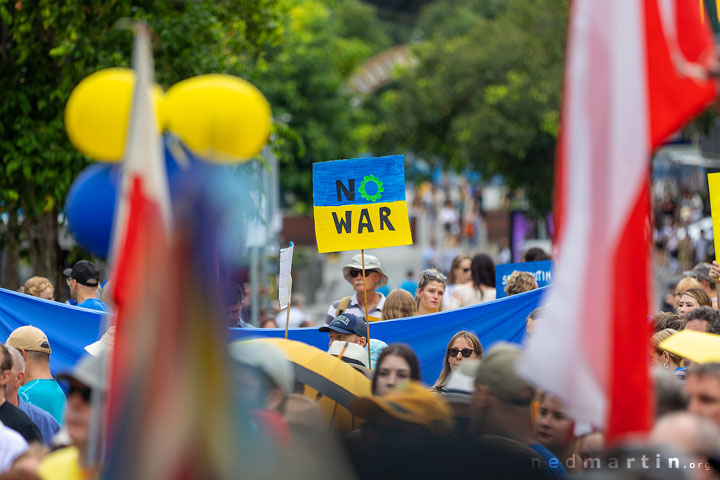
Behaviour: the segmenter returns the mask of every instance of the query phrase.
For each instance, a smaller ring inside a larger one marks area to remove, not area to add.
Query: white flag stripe
[[[294,246],[292,242],[290,242],[290,247],[280,250],[279,273],[279,296],[280,308],[283,309],[289,306],[291,291],[291,272]]]

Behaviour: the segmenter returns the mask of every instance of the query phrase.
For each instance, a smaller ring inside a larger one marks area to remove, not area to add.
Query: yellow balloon
[[[93,73],[81,81],[72,92],[66,106],[65,115],[65,124],[68,137],[76,148],[87,156],[100,161],[118,161],[122,159],[124,152],[135,78],[134,70],[123,68],[110,68]],[[162,124],[161,113],[159,107],[163,94],[162,90],[156,85],[150,94],[155,108],[157,124],[160,132]]]
[[[168,91],[163,102],[163,107],[167,128],[180,136],[186,146],[199,155],[212,161],[224,163],[237,162],[249,159],[259,153],[268,140],[271,126],[271,111],[268,102],[259,90],[247,81],[234,76],[219,74],[210,74],[195,77],[182,81],[172,86]]]

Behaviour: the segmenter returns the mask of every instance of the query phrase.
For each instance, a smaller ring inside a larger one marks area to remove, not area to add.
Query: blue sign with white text
[[[518,271],[529,272],[533,274],[540,288],[550,284],[552,280],[553,260],[541,260],[541,261],[518,263],[501,264],[496,266],[496,298],[501,298],[506,296],[505,288],[507,284],[507,280],[514,271]]]

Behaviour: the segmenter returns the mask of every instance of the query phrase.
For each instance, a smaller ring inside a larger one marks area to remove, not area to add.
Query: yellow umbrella
[[[659,348],[670,352],[691,360],[697,363],[705,363],[720,362],[720,335],[692,330],[683,330],[668,338],[659,344]]]
[[[318,405],[325,414],[329,424],[335,429],[342,433],[346,433],[360,426],[362,419],[352,413],[352,405],[357,397],[371,395],[371,382],[367,377],[353,367],[334,356],[317,348],[301,342],[277,338],[263,338],[249,341],[266,343],[280,349],[293,364],[296,384],[296,391],[316,401]]]

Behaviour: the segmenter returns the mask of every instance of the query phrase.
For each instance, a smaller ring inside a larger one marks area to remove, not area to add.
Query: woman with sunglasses
[[[471,272],[471,257],[467,255],[458,255],[452,262],[448,277],[448,283],[443,298],[443,309],[452,309],[457,307],[460,299],[454,294],[456,287],[471,283],[472,279]]]
[[[470,267],[471,277],[471,282],[464,285],[460,285],[456,288],[454,296],[458,299],[458,303],[457,307],[463,307],[478,304],[496,299],[495,278],[495,265],[492,259],[486,254],[478,254],[473,257]]]
[[[429,269],[424,271],[419,281],[416,296],[417,315],[421,315],[435,313],[442,309],[442,301],[445,289],[447,278],[441,273],[434,269]]]
[[[443,369],[432,388],[439,392],[444,391],[452,371],[459,367],[464,360],[469,359],[481,359],[483,355],[482,346],[477,336],[471,332],[467,331],[460,331],[453,336],[449,342],[446,351],[443,362]]]

